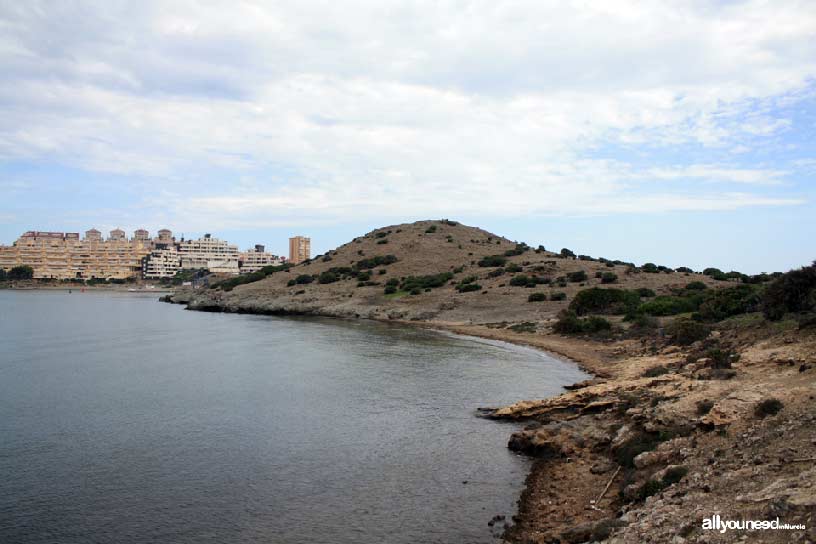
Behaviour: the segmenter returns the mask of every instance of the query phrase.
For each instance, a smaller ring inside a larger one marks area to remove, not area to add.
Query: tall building
[[[154,279],[171,277],[181,270],[181,257],[175,246],[168,246],[158,247],[152,251],[143,260],[143,277],[149,279]]]
[[[310,238],[301,236],[297,236],[289,238],[289,263],[297,264],[306,260],[310,259]]]
[[[137,240],[145,242],[148,242],[150,239],[149,233],[147,230],[143,229],[138,229],[134,231],[134,233],[133,240]]]

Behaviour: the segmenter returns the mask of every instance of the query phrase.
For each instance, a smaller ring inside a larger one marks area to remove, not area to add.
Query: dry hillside
[[[516,242],[477,228],[442,220],[390,226],[374,230],[306,263],[272,275],[261,281],[239,286],[230,291],[207,289],[194,294],[180,292],[176,301],[187,302],[192,297],[191,308],[266,313],[310,313],[333,316],[429,321],[469,324],[505,322],[546,322],[567,306],[577,291],[602,284],[596,273],[613,272],[618,281],[607,286],[631,289],[644,287],[652,289],[659,294],[668,294],[671,288],[682,287],[692,281],[702,281],[711,286],[731,284],[713,280],[701,274],[627,272],[628,265],[608,266],[603,262],[564,258],[557,253],[530,248],[519,255],[507,256],[507,263],[502,267],[484,267],[478,264],[481,259],[517,249]],[[318,276],[331,270],[346,267],[356,270],[362,260],[387,255],[396,256],[396,262],[371,269],[371,285],[360,286],[357,278],[350,275],[336,282],[323,284],[316,280],[308,284],[288,285],[291,280],[301,275]],[[445,273],[454,274],[443,286],[412,294],[402,290],[387,296],[384,289],[388,280]],[[520,275],[534,275],[554,281],[576,271],[584,271],[588,277],[587,281],[567,282],[565,286],[540,284],[533,288],[511,285],[511,278]],[[482,290],[458,292],[455,285],[471,276]],[[528,302],[529,295],[535,292],[546,293],[548,301]],[[564,301],[549,300],[554,293],[566,293]],[[506,273],[495,277],[488,276],[499,268],[503,268]]]

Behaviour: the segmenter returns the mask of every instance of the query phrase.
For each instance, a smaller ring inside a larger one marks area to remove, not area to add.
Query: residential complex
[[[27,265],[34,269],[34,278],[64,280],[148,278],[155,279],[171,277],[183,269],[206,269],[209,273],[234,275],[256,271],[266,266],[283,264],[286,258],[264,252],[263,245],[256,245],[254,249],[241,253],[236,246],[207,234],[196,240],[176,240],[169,229],[161,229],[156,238],[151,239],[148,230],[137,229],[130,240],[122,229],[113,229],[105,239],[100,231],[92,228],[81,239],[79,233],[27,231],[11,246],[0,246],[0,268],[8,270],[16,266]],[[306,255],[308,259],[308,239],[306,239]]]
[[[310,259],[310,238],[301,236],[297,236],[289,238],[289,263],[298,264],[306,260]]]
[[[92,229],[85,233],[84,239],[80,239],[79,233],[27,231],[11,246],[0,246],[0,268],[7,269],[26,264],[34,269],[34,278],[49,279],[85,279],[98,278],[123,279],[139,275],[142,269],[142,260],[151,250],[150,240],[127,239],[122,231],[118,229],[111,231],[107,239],[103,240],[100,231]]]

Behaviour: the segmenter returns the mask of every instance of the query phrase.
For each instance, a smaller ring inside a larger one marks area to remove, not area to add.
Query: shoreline
[[[816,416],[810,407],[816,394],[816,335],[770,325],[717,329],[710,342],[678,347],[662,336],[600,340],[584,336],[565,337],[540,329],[535,332],[514,331],[502,323],[476,324],[392,316],[376,307],[365,310],[336,307],[326,312],[317,304],[286,306],[269,301],[262,306],[247,298],[243,303],[227,302],[220,293],[204,292],[200,300],[190,291],[160,297],[162,301],[185,305],[188,310],[213,312],[365,319],[427,329],[534,349],[561,362],[572,363],[593,378],[564,387],[566,391],[550,398],[519,401],[509,406],[477,410],[481,417],[527,423],[509,436],[508,448],[531,459],[532,463],[517,502],[517,513],[505,527],[504,542],[515,544],[594,541],[621,544],[632,541],[679,543],[696,536],[696,541],[712,542],[700,528],[703,517],[712,510],[734,518],[765,519],[768,501],[786,502],[786,487],[801,487],[798,479],[808,480],[813,489],[786,508],[787,522],[802,521],[816,535],[807,505],[816,508],[816,469],[802,474],[800,465],[766,460],[800,458],[816,453]],[[705,355],[715,345],[739,355],[725,372],[717,369]],[[763,399],[780,399],[784,415],[758,419],[754,411]],[[788,534],[778,533],[765,542],[789,542]],[[749,470],[753,478],[732,476]]]

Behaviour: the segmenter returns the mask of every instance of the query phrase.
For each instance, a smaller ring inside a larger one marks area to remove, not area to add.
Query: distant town
[[[173,277],[185,270],[205,270],[210,274],[230,275],[249,274],[265,267],[288,263],[297,264],[310,258],[310,238],[301,236],[289,238],[289,257],[279,256],[265,251],[265,245],[258,244],[246,251],[239,251],[238,246],[207,234],[197,239],[176,239],[168,228],[159,230],[155,238],[145,229],[136,229],[130,239],[122,229],[113,229],[106,239],[99,230],[92,228],[81,238],[79,233],[30,231],[24,233],[10,246],[0,245],[0,268],[7,271],[25,265],[33,270],[33,279],[73,280],[123,280],[140,279],[157,280]]]

